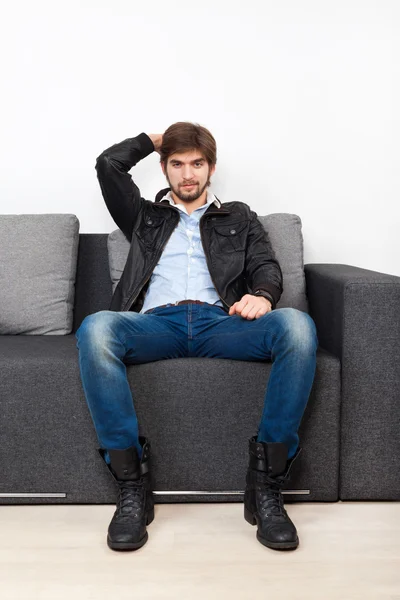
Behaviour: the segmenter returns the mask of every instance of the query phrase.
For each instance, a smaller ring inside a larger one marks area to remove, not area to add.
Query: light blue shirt
[[[175,204],[169,191],[162,199],[168,199],[171,204],[180,210],[180,220],[168,241],[152,274],[141,312],[142,313],[155,307],[187,299],[198,300],[219,306],[224,306],[212,282],[208,268],[200,236],[199,220],[210,205],[214,203],[219,207],[221,202],[207,189],[207,203],[196,209],[189,215],[184,204]]]

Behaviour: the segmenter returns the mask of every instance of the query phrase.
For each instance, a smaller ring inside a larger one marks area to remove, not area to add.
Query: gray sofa
[[[354,500],[400,500],[400,278],[346,265],[332,264],[305,264],[309,312],[316,322],[320,344],[313,388],[300,430],[302,453],[293,467],[291,480],[284,490],[286,502]],[[107,252],[107,234],[80,234],[76,278],[73,331],[67,335],[0,335],[1,460],[0,501],[4,504],[43,503],[115,503],[115,485],[96,450],[98,443],[84,395],[80,378],[75,332],[86,315],[108,308],[112,293]],[[248,456],[247,440],[256,432],[271,364],[217,359],[188,358],[162,361],[126,367],[142,432],[150,438],[153,450],[153,478],[156,502],[242,501]]]

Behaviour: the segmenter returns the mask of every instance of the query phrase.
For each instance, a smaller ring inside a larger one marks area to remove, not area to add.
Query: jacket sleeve
[[[245,265],[245,276],[250,290],[250,294],[262,289],[273,298],[272,309],[274,309],[281,296],[283,289],[283,278],[281,269],[275,257],[268,235],[255,212],[251,211],[251,219],[246,250]]]
[[[145,201],[141,196],[139,189],[128,172],[136,164],[154,151],[154,146],[150,137],[144,132],[135,137],[129,138],[106,149],[97,157],[95,166],[102,194],[108,209],[116,224],[130,242],[132,236],[133,227]]]

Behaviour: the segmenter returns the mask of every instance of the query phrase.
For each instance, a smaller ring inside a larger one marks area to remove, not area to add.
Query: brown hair
[[[161,147],[160,148],[160,161],[166,166],[167,160],[169,156],[175,153],[180,153],[189,151],[200,150],[206,159],[210,167],[216,164],[217,159],[216,152],[216,142],[213,136],[208,129],[195,123],[185,122],[177,122],[168,127],[164,133]]]

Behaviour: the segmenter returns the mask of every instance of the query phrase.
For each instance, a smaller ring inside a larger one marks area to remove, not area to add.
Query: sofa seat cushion
[[[142,434],[149,437],[153,450],[153,470],[156,499],[160,501],[239,500],[244,489],[249,437],[255,434],[261,415],[265,391],[273,363],[190,357],[127,366],[127,374]],[[97,452],[98,442],[81,383],[79,367],[79,352],[75,335],[65,336],[0,336],[0,401],[3,427],[0,436],[2,451],[2,475],[0,483],[0,494],[18,493],[29,494],[25,499],[17,497],[0,498],[3,502],[115,502],[115,488],[106,467]],[[340,385],[340,361],[319,348],[315,381],[299,432],[301,444],[304,449],[294,467],[289,489],[306,492],[288,496],[294,500],[333,501],[338,499]],[[31,494],[65,494],[58,499],[53,497],[36,497]]]

